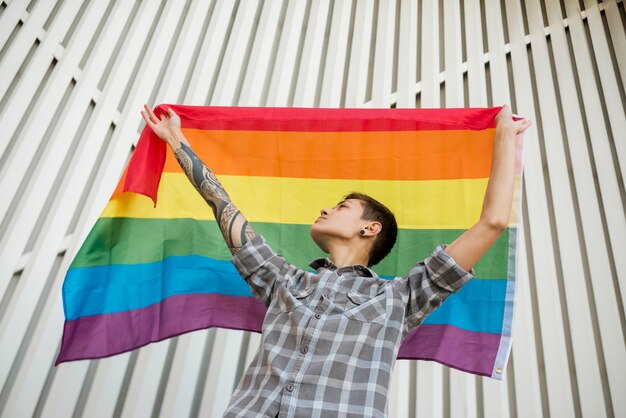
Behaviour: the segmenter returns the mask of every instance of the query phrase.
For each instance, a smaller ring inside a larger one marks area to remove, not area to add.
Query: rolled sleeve
[[[431,273],[430,277],[433,282],[443,289],[449,292],[456,292],[466,283],[470,280],[476,277],[473,267],[469,272],[462,268],[449,254],[444,251],[448,244],[439,244],[432,253],[430,257],[425,260],[425,264]]]
[[[404,337],[422,323],[427,316],[440,306],[443,301],[453,293],[457,291],[466,283],[475,277],[475,273],[473,267],[469,272],[465,270],[444,250],[448,244],[439,244],[428,258],[417,263],[413,269],[405,276],[396,281],[401,288],[401,293],[405,295],[407,300],[403,331]]]
[[[253,239],[246,242],[242,248],[233,256],[231,260],[242,277],[245,278],[253,274],[273,258],[278,256],[269,245],[262,235],[256,235]]]
[[[284,258],[276,253],[269,245],[263,236],[258,235],[249,241],[233,256],[231,260],[237,270],[248,284],[254,296],[259,299],[267,306],[271,303],[272,297],[275,288],[283,282],[286,273],[291,266],[286,262]]]

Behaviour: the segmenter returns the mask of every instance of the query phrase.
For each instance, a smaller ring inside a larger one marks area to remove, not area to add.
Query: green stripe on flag
[[[155,262],[171,256],[181,256],[195,254],[222,260],[230,260],[231,256],[215,221],[197,220],[188,218],[166,219],[118,218],[99,218],[73,261],[71,268],[117,264],[139,264]],[[424,230],[399,230],[398,241],[391,254],[373,269],[380,275],[389,276],[400,276],[406,274],[417,262],[427,257],[439,243],[449,244],[464,232],[463,230],[437,229]],[[265,237],[275,250],[290,262],[308,270],[308,265],[314,258],[326,256],[313,242],[309,234],[309,226],[305,225],[262,223],[253,223],[254,230]],[[478,279],[505,279],[507,274],[508,228],[474,268]]]

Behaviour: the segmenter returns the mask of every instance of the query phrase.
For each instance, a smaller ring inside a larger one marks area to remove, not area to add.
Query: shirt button
[[[292,384],[288,384],[286,387],[287,391],[292,392],[293,388],[293,385]]]
[[[329,299],[330,297],[330,293],[324,293],[323,296],[324,298]]]
[[[308,350],[308,347],[306,346],[302,346],[300,349],[301,353],[306,354]]]
[[[320,319],[321,318],[321,314],[320,313],[316,313],[315,316],[316,319]]]

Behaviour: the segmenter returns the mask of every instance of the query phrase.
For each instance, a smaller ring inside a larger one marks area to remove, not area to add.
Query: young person
[[[387,393],[398,351],[403,339],[449,296],[475,277],[473,267],[507,227],[511,211],[514,185],[515,137],[530,125],[530,120],[513,121],[510,108],[506,104],[496,117],[496,124],[492,168],[479,221],[450,244],[438,245],[429,257],[417,263],[406,276],[390,280],[380,278],[371,268],[390,252],[396,240],[397,227],[394,215],[381,203],[366,195],[353,192],[332,208],[324,209],[310,229],[311,238],[330,257],[314,260],[310,265],[316,272],[307,271],[290,264],[272,250],[263,237],[258,235],[233,203],[216,177],[194,152],[180,129],[180,119],[172,109],[158,118],[146,104],[142,115],[149,127],[168,144],[189,179],[211,208],[233,257],[232,261],[253,292],[268,308],[262,327],[262,341],[255,356],[232,396],[223,417],[385,417],[387,410]]]

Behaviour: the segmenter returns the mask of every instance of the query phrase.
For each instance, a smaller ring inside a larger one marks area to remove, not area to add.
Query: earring
[[[365,235],[365,231],[366,233],[365,229],[362,229],[359,231],[360,235]]]

